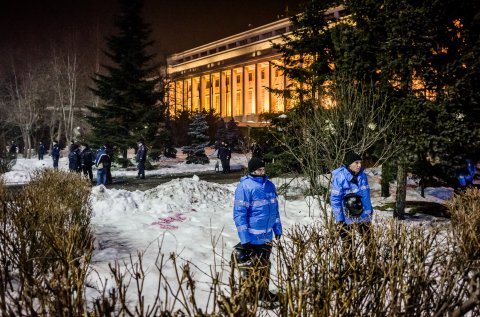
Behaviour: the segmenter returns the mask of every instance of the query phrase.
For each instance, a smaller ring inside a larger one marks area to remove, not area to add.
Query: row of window
[[[275,35],[276,36],[286,33],[287,31],[287,27],[283,27],[272,31],[266,32],[260,35],[256,35],[251,37],[247,39],[243,39],[235,42],[220,46],[200,53],[196,53],[190,56],[183,58],[177,60],[176,63],[181,63],[196,59],[210,55],[230,49],[237,47],[242,46],[259,41],[261,39],[266,39],[271,37]],[[288,28],[290,31],[290,26]]]

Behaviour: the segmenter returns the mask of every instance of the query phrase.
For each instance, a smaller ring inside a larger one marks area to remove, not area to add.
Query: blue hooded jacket
[[[273,240],[273,232],[276,235],[282,235],[282,227],[279,214],[276,190],[274,184],[265,177],[248,175],[241,178],[236,190],[233,214],[234,221],[237,229],[241,244],[249,243],[254,244],[264,244]]]
[[[466,167],[466,171],[467,173],[459,175],[458,178],[458,179],[460,186],[464,187],[473,182],[475,176],[476,170],[476,166],[471,160],[467,159],[466,160],[467,165]]]
[[[106,152],[106,148],[103,146],[97,151],[96,155],[95,164],[99,169],[106,168],[110,165],[110,158]]]
[[[345,221],[346,224],[351,224],[355,222],[361,223],[362,222],[370,222],[373,211],[373,209],[370,198],[370,189],[367,177],[362,167],[357,176],[358,181],[358,185],[352,182],[353,176],[345,166],[342,166],[332,172],[331,197],[331,206],[336,222]],[[354,193],[362,197],[363,213],[357,218],[348,218],[343,209],[343,201],[345,194]]]

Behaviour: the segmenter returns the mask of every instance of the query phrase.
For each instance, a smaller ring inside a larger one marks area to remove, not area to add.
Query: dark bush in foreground
[[[238,283],[239,275],[237,269],[230,267],[230,251],[217,247],[222,241],[212,238],[214,264],[208,272],[192,271],[196,263],[181,261],[177,254],[163,255],[160,247],[154,269],[145,267],[142,253],[130,258],[130,263],[111,263],[110,268],[114,288],[99,287],[97,299],[85,299],[86,279],[93,248],[93,237],[90,224],[91,210],[88,197],[90,192],[88,184],[75,173],[45,171],[36,175],[31,183],[15,197],[0,185],[1,208],[0,310],[4,316],[278,316],[459,316],[467,314],[480,317],[480,267],[479,263],[480,195],[479,190],[467,190],[464,194],[455,196],[448,204],[453,223],[434,226],[424,223],[398,222],[394,220],[377,223],[372,227],[371,235],[363,236],[354,230],[350,239],[342,239],[337,229],[319,223],[291,228],[276,245],[271,280],[280,295],[279,303],[267,310],[258,305],[259,288],[258,277],[254,274]],[[145,282],[153,277],[157,279],[158,287],[153,295],[144,288]],[[167,268],[174,271],[174,280],[167,280]]]

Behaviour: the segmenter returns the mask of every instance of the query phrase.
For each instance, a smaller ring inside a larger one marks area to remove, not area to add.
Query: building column
[[[230,113],[233,118],[234,114],[234,111],[233,106],[234,96],[236,93],[234,87],[234,82],[236,87],[236,77],[234,80],[234,71],[232,67],[230,70],[230,109]]]
[[[190,98],[189,111],[193,111],[193,89],[194,91],[193,82],[193,78],[194,77],[190,78]]]
[[[185,111],[185,81],[186,80],[182,79],[182,100],[181,98],[182,102],[182,111]]]
[[[242,82],[241,86],[242,90],[241,97],[242,95],[241,102],[243,111],[242,112],[243,121],[246,121],[247,111],[248,88],[248,80],[247,75],[248,71],[246,65],[242,66]]]
[[[213,106],[214,90],[214,86],[212,73],[209,73],[209,88],[208,86],[209,91],[210,99],[209,98],[210,104],[208,105],[209,107],[209,111],[211,110]]]
[[[219,77],[219,83],[220,101],[220,117],[221,117],[225,116],[226,112],[226,110],[224,110],[226,105],[224,104],[223,95],[224,91],[223,78],[223,72],[224,71],[220,70]]]
[[[199,111],[203,110],[204,106],[203,104],[204,102],[204,83],[203,76],[201,73],[199,77],[198,92],[198,99],[199,97],[198,103],[198,107]]]
[[[261,112],[260,109],[260,95],[259,97],[261,86],[260,88],[261,76],[261,71],[258,63],[255,63],[255,77],[254,82],[255,92],[254,96],[255,102],[255,115],[258,117]],[[259,79],[260,77],[260,81]]]
[[[272,111],[272,93],[270,89],[272,88],[272,68],[273,66],[271,62],[269,60],[268,65],[268,88],[269,86],[268,93],[269,95],[268,100],[268,110],[270,114]]]

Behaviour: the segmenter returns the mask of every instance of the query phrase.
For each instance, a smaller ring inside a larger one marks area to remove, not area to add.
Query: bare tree
[[[53,76],[55,96],[55,106],[53,110],[57,113],[51,118],[58,118],[57,140],[63,134],[68,144],[74,137],[75,119],[75,111],[78,111],[77,96],[78,89],[77,84],[79,74],[77,53],[74,49],[59,53],[54,48],[52,51],[52,60],[51,60]]]
[[[317,197],[323,216],[327,217],[327,206],[331,176],[330,171],[340,166],[346,153],[351,150],[355,151],[361,154],[374,147],[378,147],[375,165],[396,153],[395,141],[387,141],[386,136],[390,135],[390,140],[396,140],[394,136],[400,133],[396,124],[397,110],[389,106],[387,96],[382,95],[378,90],[370,86],[359,83],[353,83],[347,80],[338,80],[325,88],[322,97],[318,98],[320,106],[305,114],[297,114],[285,119],[289,121],[284,132],[280,136],[279,140],[299,165],[310,182],[310,190],[309,194]]]
[[[12,65],[12,79],[7,86],[7,92],[6,107],[12,110],[9,111],[7,121],[14,125],[18,126],[21,132],[25,147],[24,155],[28,158],[31,158],[33,145],[32,140],[34,129],[39,120],[42,109],[40,102],[39,71],[38,69],[29,68],[21,74],[18,74],[13,62]]]

